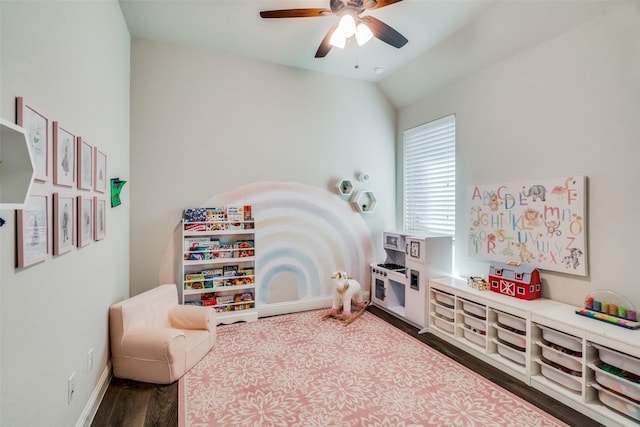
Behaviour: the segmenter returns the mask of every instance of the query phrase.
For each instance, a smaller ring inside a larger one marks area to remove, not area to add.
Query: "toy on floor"
[[[329,312],[323,315],[322,319],[333,318],[343,321],[346,325],[350,323],[362,314],[365,310],[368,304],[363,299],[361,292],[361,284],[348,276],[346,272],[338,271],[332,277],[335,281],[335,293],[332,308]],[[352,314],[352,304],[357,311]]]

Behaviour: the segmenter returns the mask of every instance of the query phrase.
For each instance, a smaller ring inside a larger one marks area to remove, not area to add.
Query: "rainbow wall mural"
[[[200,207],[217,207],[250,204],[256,221],[256,268],[257,296],[259,304],[268,304],[311,299],[325,299],[333,295],[331,275],[338,270],[345,271],[361,283],[365,290],[369,289],[369,264],[375,260],[375,248],[371,234],[362,216],[353,209],[349,203],[328,190],[296,183],[270,182],[260,182],[240,187],[223,194],[219,194],[204,202]],[[176,254],[181,236],[179,226],[164,254],[160,276],[161,283],[173,283],[179,278],[180,272],[176,262],[182,254]]]

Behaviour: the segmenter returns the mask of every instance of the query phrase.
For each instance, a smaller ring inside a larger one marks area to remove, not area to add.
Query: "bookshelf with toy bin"
[[[255,225],[251,204],[236,207],[190,208],[184,211],[182,223],[182,268],[180,274],[178,289],[181,303],[188,305],[206,306],[217,311],[217,322],[227,324],[239,321],[255,321],[258,317],[256,307],[255,236]]]

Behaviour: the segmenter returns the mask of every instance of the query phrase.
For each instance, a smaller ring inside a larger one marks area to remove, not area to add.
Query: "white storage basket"
[[[603,387],[595,383],[591,384],[591,386],[598,390],[598,397],[602,403],[636,420],[640,421],[640,405],[630,401],[621,396],[617,395]]]
[[[582,341],[580,338],[567,334],[560,332],[542,325],[537,325],[542,331],[542,335],[545,340],[551,343],[556,344],[560,346],[575,352],[582,352]]]
[[[640,359],[634,357],[593,343],[591,344],[599,350],[599,357],[603,362],[621,369],[632,373],[636,375],[640,375]]]
[[[434,313],[433,316],[436,327],[443,331],[453,334],[454,332],[455,327],[453,321],[448,321],[440,316]]]
[[[486,335],[482,335],[472,330],[467,327],[462,327],[464,337],[469,341],[483,348],[486,348]]]
[[[496,311],[497,315],[498,323],[505,326],[515,329],[524,333],[526,333],[526,320],[522,318],[506,313],[500,311]]]
[[[540,347],[541,351],[542,357],[550,361],[558,364],[568,369],[579,372],[583,372],[582,359],[581,358],[567,354],[546,345],[540,341],[536,341],[536,344]]]
[[[455,303],[455,299],[453,295],[448,294],[434,289],[433,291],[435,296],[436,301],[437,301],[448,307],[453,308]]]
[[[592,362],[588,366],[594,370],[596,381],[601,385],[607,388],[637,401],[640,401],[640,383],[635,383],[624,378],[613,374],[602,369]]]
[[[542,375],[554,382],[570,390],[577,392],[581,392],[582,384],[582,378],[561,371],[545,363],[541,359],[536,359],[536,361],[540,366]]]
[[[493,339],[497,346],[497,350],[500,355],[514,362],[524,366],[526,362],[526,355],[524,351],[520,351],[502,343],[497,341],[496,339]]]
[[[449,308],[440,304],[436,302],[434,305],[435,309],[435,312],[448,321],[453,321],[455,317],[455,312],[453,308]]]
[[[491,325],[494,326],[497,332],[497,335],[500,340],[504,341],[523,349],[526,349],[526,335],[520,335],[516,333],[509,330],[505,329],[498,324],[494,323]]]
[[[462,299],[462,307],[464,312],[472,315],[477,317],[481,319],[486,319],[486,306],[469,301]]]
[[[473,330],[479,332],[483,334],[486,333],[486,321],[477,318],[477,317],[463,313],[464,323]]]

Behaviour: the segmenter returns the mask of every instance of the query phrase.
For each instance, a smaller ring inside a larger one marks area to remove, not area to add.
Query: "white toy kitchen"
[[[412,236],[407,234],[394,232],[383,232],[383,245],[386,255],[385,262],[378,264],[371,264],[371,302],[386,311],[422,329],[426,328],[428,323],[427,308],[428,280],[433,278],[451,275],[452,265],[452,236]]]

